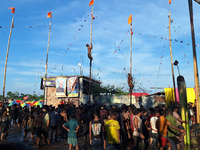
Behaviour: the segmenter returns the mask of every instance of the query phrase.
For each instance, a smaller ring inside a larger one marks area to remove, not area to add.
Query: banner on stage
[[[47,77],[46,80],[46,85],[45,82],[45,78],[43,78],[43,87],[45,83],[46,88],[47,87],[56,87],[56,77]]]
[[[78,97],[78,77],[77,76],[75,77],[71,77],[67,78],[67,89],[68,97]]]
[[[57,78],[56,81],[56,97],[66,97],[66,78]]]

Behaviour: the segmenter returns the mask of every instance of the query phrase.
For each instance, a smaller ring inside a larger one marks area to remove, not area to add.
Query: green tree
[[[116,94],[117,96],[122,95],[129,95],[129,92],[127,92],[123,91],[123,87],[117,87],[116,90]]]
[[[30,100],[34,100],[33,96],[31,94],[27,94],[27,96],[29,99]]]
[[[15,91],[13,94],[14,98],[15,99],[19,99],[19,92]]]
[[[8,92],[7,93],[7,98],[10,99],[14,99],[14,94],[10,91]]]
[[[40,95],[39,97],[38,95],[38,100],[44,100],[44,95]]]
[[[38,96],[35,94],[33,95],[32,96],[33,100],[38,100]]]
[[[97,86],[93,87],[92,91],[94,96],[99,96],[100,94],[109,95],[118,95],[116,96],[124,95],[128,95],[129,93],[130,92],[125,92],[123,91],[123,87],[115,87],[114,85],[110,85],[104,86],[100,85],[102,86]]]
[[[20,98],[22,101],[25,96],[25,94],[21,93],[20,96]]]

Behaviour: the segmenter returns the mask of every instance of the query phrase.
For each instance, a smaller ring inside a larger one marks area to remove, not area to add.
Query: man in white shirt
[[[158,140],[158,132],[156,126],[156,122],[159,116],[159,112],[156,108],[154,111],[154,115],[150,120],[152,136],[153,140],[151,144],[150,144],[148,149],[151,150],[153,150],[154,147],[157,146]]]

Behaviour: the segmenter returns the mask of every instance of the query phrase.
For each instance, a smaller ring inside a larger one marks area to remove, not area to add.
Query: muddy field
[[[12,129],[6,141],[0,143],[19,143],[31,146],[32,147],[35,149],[34,147],[34,143],[31,138],[23,138],[23,130],[17,131],[15,131]],[[58,138],[57,142],[54,141],[54,139],[50,145],[44,144],[41,143],[40,147],[37,149],[42,150],[66,150],[70,147],[69,146],[66,139],[62,139],[59,135]],[[195,134],[193,133],[191,133],[191,140],[192,146],[190,147],[186,147],[186,146],[181,149],[185,150],[200,150],[200,138],[195,137]],[[84,143],[84,139],[81,133],[78,136],[79,146],[80,150],[90,150],[91,148],[85,144]],[[177,147],[173,146],[172,150],[176,150],[176,148]],[[131,146],[131,149],[133,149],[133,146]],[[73,149],[75,150],[75,146]]]

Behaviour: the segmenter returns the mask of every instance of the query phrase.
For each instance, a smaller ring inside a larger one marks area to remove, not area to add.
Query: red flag
[[[15,11],[15,7],[11,7],[7,8],[12,10],[11,11],[14,15]]]
[[[130,25],[132,22],[132,14],[131,14],[128,19],[128,24]]]
[[[52,18],[52,12],[48,12],[47,14],[47,18],[50,18],[48,17]]]
[[[94,0],[91,0],[89,4],[89,6],[92,6],[94,4]]]
[[[170,0],[168,2],[171,6],[171,0]]]

